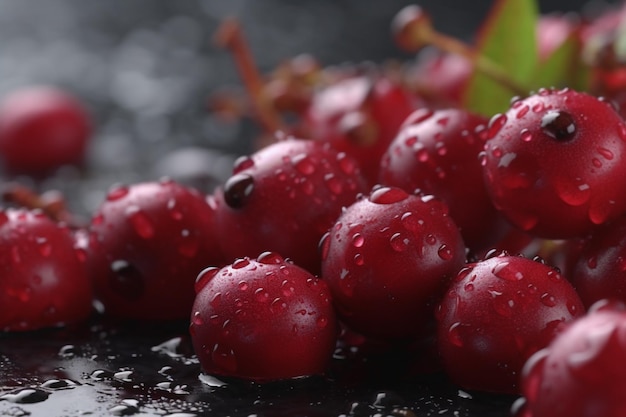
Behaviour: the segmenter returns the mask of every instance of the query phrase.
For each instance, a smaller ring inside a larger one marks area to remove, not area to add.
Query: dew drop
[[[560,179],[554,181],[554,186],[559,198],[567,204],[574,206],[579,206],[588,202],[591,196],[591,189],[589,185],[580,178],[574,178],[572,179]]]
[[[596,202],[591,204],[588,212],[588,216],[591,222],[597,225],[602,224],[607,220],[612,211],[613,201],[607,201],[606,203]]]
[[[144,211],[143,211],[137,206],[132,205],[127,208],[125,212],[126,215],[136,233],[141,237],[145,239],[149,239],[155,236],[155,229],[153,223]]]
[[[114,186],[110,188],[106,196],[106,200],[111,202],[119,200],[123,198],[127,195],[129,194],[129,187],[125,185],[114,185]]]
[[[504,280],[513,282],[522,280],[524,277],[523,273],[516,268],[510,265],[509,261],[503,261],[498,263],[493,267],[492,272],[495,276],[499,278]]]
[[[215,310],[219,309],[219,308],[221,304],[222,297],[222,293],[220,292],[216,292],[213,296],[209,302],[209,305]]]
[[[339,195],[343,193],[344,189],[343,186],[342,181],[333,174],[328,173],[324,177],[324,181],[326,185],[331,192],[331,193],[335,195]]]
[[[364,258],[362,254],[356,254],[353,259],[354,259],[354,263],[358,266],[363,266],[364,264]]]
[[[523,118],[529,111],[530,109],[528,105],[520,105],[518,110],[516,114],[516,118],[519,119]]]
[[[213,277],[215,277],[220,270],[220,268],[216,267],[208,267],[199,273],[196,279],[194,286],[196,293],[200,292]]]
[[[43,237],[38,237],[34,240],[38,246],[38,250],[40,254],[44,257],[48,257],[51,255],[52,251],[52,246],[48,240],[49,239],[47,239]]]
[[[304,175],[309,175],[313,174],[316,170],[315,165],[310,156],[304,153],[295,156],[292,158],[292,162],[297,171]]]
[[[507,122],[509,120],[505,114],[500,113],[493,116],[490,120],[488,124],[487,131],[487,135],[490,139],[496,136]]]
[[[541,295],[540,299],[541,303],[548,307],[553,307],[557,305],[557,301],[555,297],[551,294],[549,293],[545,293]]]
[[[224,186],[224,200],[229,207],[236,209],[242,208],[247,202],[254,190],[254,180],[252,176],[247,174],[235,174],[227,180]]]
[[[231,267],[234,269],[241,269],[247,267],[249,264],[250,266],[250,260],[247,258],[238,258],[232,263]]]
[[[358,169],[358,166],[355,160],[347,155],[346,153],[340,152],[337,156],[337,160],[339,164],[341,171],[348,175],[354,175]]]
[[[460,332],[461,323],[459,322],[454,322],[449,328],[447,333],[448,339],[453,345],[459,347],[463,347],[464,343],[461,335]]]
[[[612,151],[608,149],[601,147],[598,148],[598,153],[602,156],[607,160],[611,160],[614,159],[614,155]]]
[[[520,133],[520,137],[523,142],[528,142],[532,141],[533,137],[533,136],[532,132],[527,129],[523,129]]]
[[[223,370],[231,374],[237,372],[237,359],[233,350],[225,346],[219,345],[221,344],[217,344],[213,347],[213,351],[211,353],[211,358],[213,361],[213,363]]]
[[[392,187],[381,187],[374,190],[370,195],[369,199],[372,203],[379,204],[393,204],[404,200],[410,196],[403,190],[398,188]]]
[[[415,151],[415,156],[418,161],[424,163],[428,161],[430,157],[428,150],[424,147],[420,145],[420,148]]]
[[[355,247],[359,248],[363,246],[365,242],[364,236],[359,233],[355,233],[352,237],[352,245]]]
[[[532,106],[532,110],[534,113],[538,113],[542,112],[545,108],[544,103],[542,102],[538,102]]]
[[[204,324],[204,321],[200,312],[199,311],[195,311],[192,318],[192,322],[194,325],[201,326]]]
[[[327,327],[329,323],[329,322],[328,318],[324,316],[321,316],[317,318],[316,323],[317,327],[322,329]]]
[[[404,238],[401,233],[394,233],[391,237],[389,241],[391,246],[393,250],[397,252],[401,252],[405,251],[407,247],[409,242],[408,239]]]
[[[288,306],[287,305],[282,299],[278,298],[275,298],[270,305],[270,311],[274,314],[280,314],[286,311]]]
[[[438,255],[442,260],[447,261],[452,259],[454,254],[451,248],[445,244],[442,244],[438,250]]]
[[[234,161],[233,168],[233,174],[237,174],[244,170],[252,168],[255,164],[253,159],[249,156],[242,156],[238,158]]]
[[[318,245],[318,249],[321,256],[322,261],[325,261],[328,257],[329,252],[330,248],[330,232],[326,232],[322,237]]]
[[[550,110],[542,118],[541,123],[541,127],[544,133],[558,141],[568,141],[574,138],[577,129],[573,117],[570,113],[560,110]]]
[[[275,252],[267,251],[265,252],[264,252],[258,256],[257,261],[263,264],[272,265],[278,265],[283,263],[284,262],[284,258],[279,254]]]
[[[257,288],[254,292],[254,296],[256,301],[260,303],[265,303],[269,302],[270,296],[268,292],[263,288]]]
[[[182,220],[184,216],[182,212],[177,205],[177,201],[173,198],[167,201],[167,209],[169,210],[170,216],[173,220],[178,221]]]
[[[414,232],[419,230],[423,225],[424,221],[419,219],[414,213],[410,212],[405,212],[401,217],[401,222],[405,229],[409,230]]]
[[[178,253],[187,258],[192,258],[196,256],[198,252],[199,248],[200,242],[197,236],[188,232],[190,231],[186,229],[181,231],[181,241],[179,242],[177,247]]]

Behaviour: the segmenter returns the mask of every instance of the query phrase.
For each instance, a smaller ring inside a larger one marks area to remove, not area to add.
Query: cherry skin
[[[257,381],[270,381],[322,374],[326,372],[334,351],[338,328],[328,289],[325,283],[307,271],[286,260],[276,253],[265,252],[256,259],[242,258],[223,268],[208,268],[199,275],[196,285],[197,295],[192,309],[190,331],[194,348],[203,369],[207,374]]]
[[[500,255],[471,264],[460,272],[450,287],[438,310],[438,349],[446,372],[455,383],[467,389],[504,393],[517,393],[519,374],[525,362],[532,354],[548,345],[562,324],[584,314],[584,308],[576,292],[569,282],[563,278],[557,270],[540,262],[518,256]]]
[[[492,245],[499,240],[506,223],[494,207],[483,183],[482,168],[477,157],[484,147],[484,130],[488,122],[487,118],[459,109],[433,110],[421,109],[412,113],[403,124],[395,138],[382,158],[379,179],[381,184],[398,187],[408,192],[412,192],[418,189],[422,192],[434,195],[446,202],[450,210],[450,215],[461,230],[466,246],[476,251]]]
[[[91,123],[87,110],[80,101],[68,93],[56,88],[45,86],[35,86],[16,91],[4,97],[0,103],[0,157],[4,170],[11,174],[23,174],[37,176],[44,176],[65,165],[81,165],[84,161],[86,150],[92,131]]]
[[[486,185],[495,205],[515,225],[523,230],[541,237],[559,239],[584,236],[600,225],[616,218],[626,211],[626,194],[621,191],[626,187],[626,124],[610,104],[588,94],[565,89],[561,90],[542,90],[526,99],[515,101],[506,113],[494,116],[491,121],[482,160]]]
[[[322,277],[329,285],[339,318],[349,327],[369,338],[395,342],[409,342],[427,335],[429,325],[434,319],[433,311],[448,282],[465,263],[465,246],[457,226],[448,215],[446,204],[430,196],[410,195],[401,189],[390,187],[380,187],[374,189],[368,198],[364,197],[346,208],[335,224],[323,238],[320,244],[322,252]]]
[[[626,368],[624,358],[626,354],[626,306],[621,303],[613,303],[602,300],[592,306],[587,315],[572,322],[553,341],[549,346],[533,355],[524,366],[522,374],[522,391],[524,398],[514,404],[514,413],[515,417],[545,417],[560,416],[583,417],[620,417],[626,414],[626,399],[623,394],[626,387]]]
[[[327,142],[293,139],[285,139],[268,146],[247,157],[240,158],[235,164],[232,177],[226,181],[222,190],[216,191],[216,227],[220,244],[226,257],[231,261],[240,257],[254,257],[265,251],[274,251],[292,260],[298,265],[314,273],[318,273],[321,261],[317,245],[323,234],[329,229],[340,214],[343,207],[352,203],[358,194],[367,190],[357,163],[351,157],[334,149]]]
[[[148,182],[112,187],[104,201],[93,216],[89,230],[89,268],[94,280],[97,298],[104,306],[106,314],[120,319],[161,320],[183,319],[188,317],[194,298],[194,283],[198,273],[208,266],[225,264],[216,242],[214,231],[214,210],[207,199],[197,192],[168,179],[155,182]]]
[[[88,318],[92,311],[93,291],[92,284],[88,277],[85,262],[85,254],[76,248],[72,234],[68,229],[55,223],[39,211],[29,211],[25,209],[2,209],[0,213],[0,327],[1,331],[27,331],[82,322]]]
[[[626,302],[626,217],[623,217],[599,230],[584,242],[573,268],[571,279],[585,305],[588,307],[600,300],[609,298]]]

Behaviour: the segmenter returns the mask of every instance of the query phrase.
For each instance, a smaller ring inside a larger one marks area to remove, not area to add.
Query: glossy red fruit
[[[488,138],[482,158],[486,184],[494,203],[512,223],[523,230],[541,237],[560,239],[583,236],[599,225],[619,217],[626,211],[626,194],[622,192],[626,185],[626,124],[609,103],[584,93],[565,89],[561,90],[543,90],[525,99],[514,102],[507,113],[494,116],[490,123]]]
[[[588,307],[600,300],[609,298],[626,302],[626,218],[622,217],[601,230],[597,231],[584,243],[575,263],[571,277],[571,281],[576,288],[584,304]]]
[[[276,253],[265,252],[256,259],[242,258],[223,268],[208,268],[199,275],[196,285],[197,295],[192,309],[190,330],[194,349],[204,371],[209,374],[258,381],[268,381],[322,374],[326,371],[334,351],[338,328],[328,289],[325,283],[303,269],[286,260]]]
[[[233,175],[217,193],[216,225],[219,242],[225,254],[230,261],[240,257],[255,257],[266,251],[274,251],[292,260],[298,265],[314,273],[319,271],[321,261],[317,246],[321,237],[332,225],[341,212],[342,207],[352,204],[358,194],[366,190],[365,183],[355,159],[337,151],[327,143],[306,140],[286,139],[268,146],[247,157],[240,158],[235,164]]]
[[[487,118],[459,109],[433,110],[421,109],[412,113],[403,124],[395,138],[382,158],[379,179],[380,184],[398,187],[408,192],[413,192],[418,189],[424,193],[435,195],[446,203],[450,210],[450,215],[461,230],[464,240],[469,248],[478,250],[494,244],[502,236],[506,223],[494,207],[483,183],[482,168],[477,157],[484,147],[484,130],[488,122]]]
[[[430,108],[458,108],[462,106],[463,93],[473,71],[472,61],[463,56],[432,49],[425,49],[419,53],[418,58],[414,66],[408,69],[407,81],[412,90],[416,91]]]
[[[89,254],[89,267],[95,283],[96,295],[104,306],[106,314],[119,318],[134,319],[180,319],[188,317],[195,296],[194,283],[198,273],[208,266],[224,264],[214,231],[214,208],[204,196],[171,180],[165,179],[160,181],[113,187],[92,218],[90,227]]]
[[[462,270],[450,286],[438,312],[438,345],[445,371],[454,382],[467,389],[514,394],[518,390],[519,374],[525,362],[532,354],[548,345],[562,324],[584,314],[584,308],[576,292],[569,282],[563,278],[557,270],[540,262],[526,258],[503,254],[472,264]]]
[[[546,348],[533,355],[524,366],[522,376],[522,392],[525,398],[515,403],[514,412],[515,417],[550,417],[557,416],[580,417],[621,417],[626,415],[626,362],[624,358],[626,354],[626,305],[601,301],[593,306],[587,315],[573,322]]]
[[[400,85],[383,76],[354,76],[339,81],[319,91],[313,98],[310,106],[303,116],[303,131],[307,133],[309,138],[331,143],[335,148],[352,156],[357,160],[365,177],[371,186],[377,182],[380,159],[395,136],[401,124],[410,113],[418,107],[417,99]]]
[[[465,247],[457,226],[448,215],[446,205],[430,196],[411,195],[398,188],[381,187],[373,190],[369,197],[363,198],[346,208],[335,224],[320,242],[322,253],[322,277],[330,287],[339,318],[356,331],[370,338],[392,341],[410,341],[424,335],[429,324],[433,318],[433,310],[449,281],[465,263]]]
[[[9,209],[0,211],[0,331],[26,331],[80,322],[86,320],[92,311],[93,292],[92,284],[87,275],[85,264],[84,253],[75,248],[74,240],[69,230],[56,224],[41,212],[21,209]]]
[[[86,150],[92,131],[90,118],[86,109],[78,99],[66,92],[53,87],[36,86],[15,91],[3,98],[0,104],[0,157],[4,170],[12,174],[24,174],[38,176],[49,174],[63,165],[81,165],[84,161]]]

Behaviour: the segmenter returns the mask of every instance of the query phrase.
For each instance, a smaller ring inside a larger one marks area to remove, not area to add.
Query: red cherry
[[[269,381],[321,374],[326,371],[334,351],[338,329],[328,289],[324,282],[275,253],[265,252],[256,259],[242,258],[223,268],[208,268],[199,275],[196,285],[197,295],[192,309],[190,330],[194,349],[204,371],[210,374],[259,381]]]
[[[38,86],[16,91],[4,97],[0,103],[0,157],[6,171],[13,174],[45,175],[64,165],[82,165],[88,141],[91,135],[91,123],[85,107],[75,97],[64,91],[52,87]]]
[[[593,305],[587,315],[572,322],[553,341],[549,346],[533,355],[525,364],[522,374],[522,392],[525,398],[515,404],[515,415],[521,417],[550,417],[557,416],[580,417],[623,417],[626,412],[626,399],[623,394],[626,389],[626,363],[624,359],[626,352],[626,306],[602,301]]]
[[[314,273],[318,273],[320,266],[320,256],[317,247],[320,238],[332,225],[341,212],[342,207],[351,204],[359,193],[365,192],[366,187],[357,164],[351,157],[337,151],[327,143],[305,140],[287,139],[268,146],[236,162],[232,176],[216,194],[216,230],[220,237],[219,242],[229,260],[241,257],[254,257],[265,251],[274,251],[292,260],[298,265]]]
[[[456,54],[443,52],[432,49],[425,49],[419,53],[418,59],[413,67],[408,69],[407,80],[412,89],[418,92],[419,96],[425,100],[429,107],[438,108],[461,107],[465,87],[473,72],[472,61],[463,56]]]
[[[97,298],[104,304],[106,314],[120,318],[141,319],[179,319],[188,317],[194,297],[193,287],[197,274],[207,266],[224,264],[214,233],[214,209],[202,195],[171,180],[162,180],[112,188],[92,219],[90,228],[89,257],[90,272],[94,279]]]
[[[557,332],[561,324],[583,314],[584,308],[576,292],[557,270],[540,262],[517,256],[500,255],[472,264],[462,270],[450,287],[438,311],[438,342],[439,350],[446,372],[454,382],[465,388],[493,392],[515,393],[518,389],[519,373],[525,361],[534,353],[548,344]]]
[[[505,222],[495,209],[483,183],[482,168],[477,157],[484,147],[484,129],[489,121],[482,116],[473,114],[461,109],[430,110],[420,109],[411,114],[403,124],[398,134],[382,158],[379,176],[380,183],[401,188],[409,192],[418,189],[425,193],[434,195],[443,200],[449,207],[451,216],[459,227],[468,247],[476,251],[494,244],[501,236]]]
[[[322,259],[322,277],[328,284],[332,293],[338,316],[350,327],[368,337],[390,341],[411,340],[426,334],[426,329],[432,321],[434,307],[445,290],[448,279],[454,276],[465,262],[465,247],[458,228],[448,215],[446,205],[430,196],[411,195],[398,188],[382,187],[374,190],[367,198],[363,198],[346,208],[335,224],[321,241]]]
[[[512,223],[523,230],[541,237],[560,239],[583,236],[599,225],[616,218],[626,211],[626,195],[622,191],[626,186],[626,125],[611,105],[585,93],[565,89],[561,90],[543,90],[525,99],[516,101],[507,113],[493,116],[488,130],[489,135],[482,158],[486,185],[494,203]]]
[[[377,182],[380,159],[397,132],[401,124],[410,113],[417,108],[416,98],[402,87],[388,78],[381,76],[374,77],[362,76],[354,76],[339,81],[319,91],[313,98],[310,106],[303,116],[304,130],[310,138],[330,142],[335,148],[352,156],[357,160],[370,186]]]
[[[93,289],[85,268],[84,254],[75,247],[74,240],[69,230],[56,224],[40,211],[33,211],[9,209],[0,211],[0,293],[0,329],[6,331],[24,331],[81,322],[87,319],[92,311]]]
[[[623,217],[593,234],[583,245],[572,272],[571,279],[585,305],[589,307],[594,303],[600,300],[610,298],[626,302],[626,218]]]

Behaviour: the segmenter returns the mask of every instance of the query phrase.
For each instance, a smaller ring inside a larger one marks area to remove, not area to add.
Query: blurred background
[[[211,38],[221,20],[236,15],[241,21],[260,69],[266,73],[286,58],[309,52],[324,65],[393,59],[409,60],[414,58],[398,50],[392,42],[389,27],[393,15],[404,6],[414,2],[407,0],[261,0],[45,0],[0,0],[0,95],[25,85],[53,83],[77,95],[90,109],[96,130],[90,146],[87,178],[69,173],[42,186],[80,190],[79,210],[90,211],[100,202],[106,189],[115,182],[131,182],[171,173],[172,167],[182,166],[171,151],[192,146],[211,150],[205,154],[193,147],[195,162],[182,164],[184,169],[206,170],[207,180],[227,173],[235,156],[249,151],[255,127],[225,122],[207,112],[207,100],[212,92],[225,86],[240,84],[230,53],[213,46]],[[439,30],[469,41],[491,6],[492,1],[426,0],[419,3],[431,13],[435,25]],[[574,11],[592,12],[616,1],[540,0],[542,13]]]

